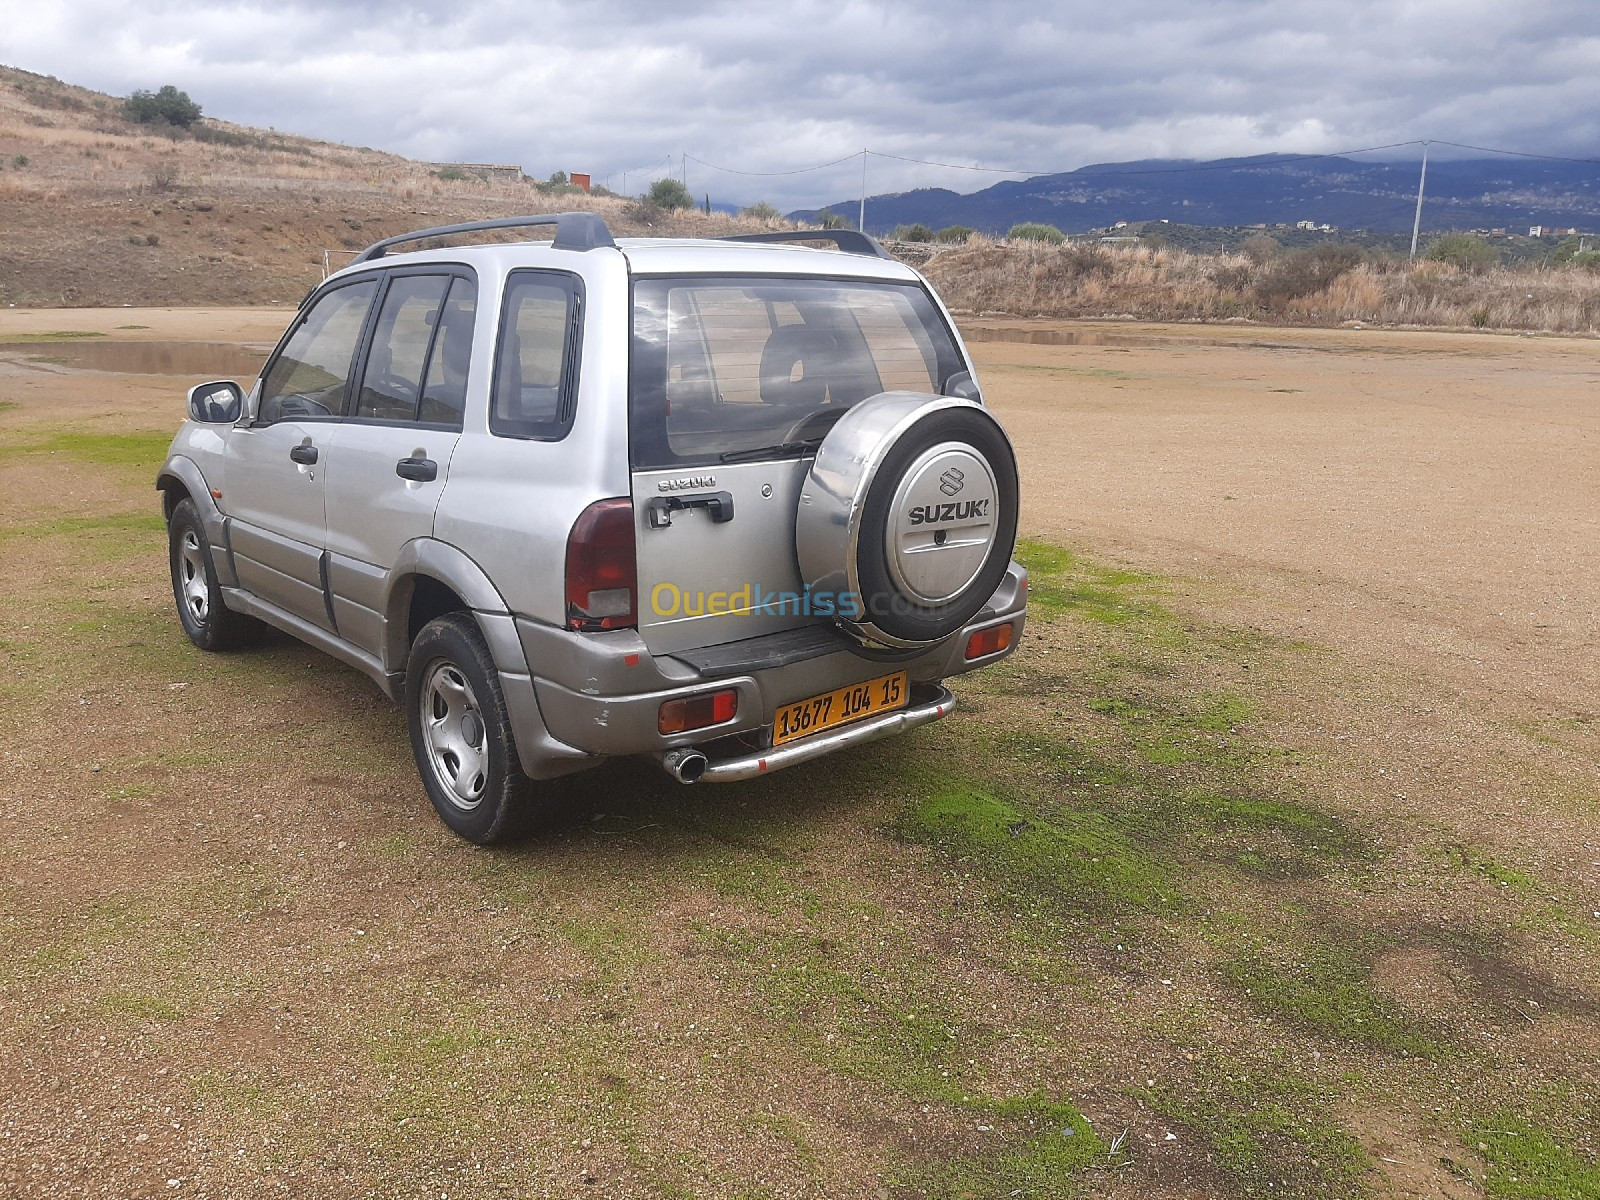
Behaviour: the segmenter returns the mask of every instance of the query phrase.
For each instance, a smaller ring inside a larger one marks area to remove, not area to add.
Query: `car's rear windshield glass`
[[[632,463],[639,468],[710,464],[760,454],[765,447],[791,446],[774,454],[799,453],[793,443],[817,440],[840,413],[859,401],[884,391],[942,392],[947,381],[964,368],[943,318],[921,285],[827,279],[646,277],[635,280],[631,386]]]

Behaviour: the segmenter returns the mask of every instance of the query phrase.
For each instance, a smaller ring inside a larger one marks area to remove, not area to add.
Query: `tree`
[[[172,85],[165,85],[157,92],[136,89],[124,102],[124,113],[130,119],[141,124],[155,124],[164,123],[188,129],[202,114],[202,109],[189,96]]]
[[[647,197],[648,201],[659,208],[668,210],[687,209],[695,207],[695,201],[683,183],[675,178],[668,177],[652,182]]]
[[[1499,262],[1499,251],[1482,237],[1464,233],[1452,233],[1439,236],[1429,244],[1426,256],[1430,260],[1448,263],[1464,270],[1480,272]]]

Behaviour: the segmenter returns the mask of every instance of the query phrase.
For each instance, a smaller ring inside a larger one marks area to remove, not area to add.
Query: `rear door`
[[[337,430],[326,478],[326,538],[329,584],[339,634],[372,654],[381,654],[383,638],[382,605],[388,575],[407,542],[432,534],[434,514],[461,431],[476,305],[476,286],[464,269],[435,268],[392,273],[381,296],[348,417]]]
[[[805,278],[684,277],[636,279],[630,408],[640,631],[652,653],[664,653],[731,642],[828,620],[853,598],[808,594],[797,567],[794,542],[796,509],[813,454],[801,444],[815,444],[851,405],[888,389],[937,393],[961,362],[927,294],[919,285]]]
[[[352,368],[378,282],[373,276],[333,288],[315,300],[300,317],[277,355],[264,371],[255,421],[230,430],[225,451],[223,510],[230,518],[229,540],[241,586],[260,598],[324,628],[332,628],[322,581],[321,560],[325,518],[325,489],[334,436],[345,405]]]

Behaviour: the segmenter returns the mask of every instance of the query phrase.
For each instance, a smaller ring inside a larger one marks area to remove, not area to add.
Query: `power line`
[[[1485,147],[1435,140],[1434,144],[1481,152],[1555,161],[1599,165],[1600,159],[1581,158],[1561,156]]]
[[[711,169],[731,174],[754,177],[773,177],[798,175],[838,165],[852,160],[862,155],[865,151],[857,151],[824,164],[792,170],[760,172],[738,170],[709,163],[694,156],[686,156],[692,161]]]

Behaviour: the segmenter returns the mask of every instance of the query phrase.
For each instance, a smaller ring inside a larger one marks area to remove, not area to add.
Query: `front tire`
[[[251,617],[231,611],[225,605],[213,562],[211,549],[202,520],[192,499],[185,498],[175,506],[168,521],[170,570],[174,596],[182,628],[193,644],[204,651],[221,652],[242,648],[254,642],[261,627]]]
[[[480,846],[506,841],[524,830],[527,821],[531,783],[521,768],[497,670],[481,632],[470,614],[457,612],[440,617],[424,627],[411,646],[406,675],[406,704],[410,736],[417,768],[436,812],[451,831]]]

